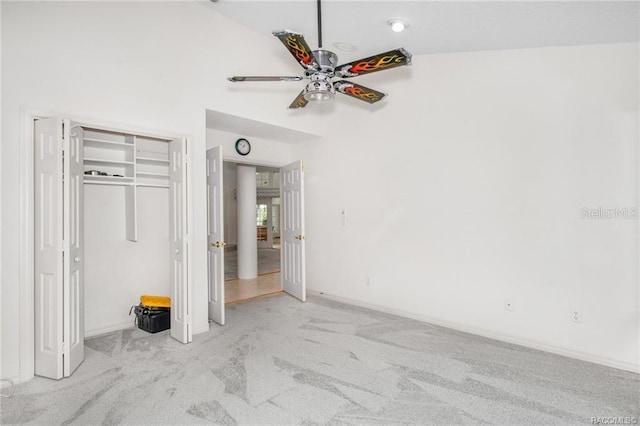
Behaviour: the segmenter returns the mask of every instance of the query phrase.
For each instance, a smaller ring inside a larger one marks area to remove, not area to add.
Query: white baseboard
[[[85,338],[92,337],[99,335],[104,334],[111,332],[135,327],[133,320],[128,321],[120,323],[101,328],[88,331],[85,331]],[[207,323],[193,328],[193,335],[204,333],[209,331],[209,324]]]
[[[395,315],[420,321],[464,332],[530,348],[589,362],[636,373],[640,373],[640,365],[599,356],[592,354],[559,347],[541,342],[534,341],[514,336],[502,334],[489,330],[474,327],[462,324],[430,317],[361,301],[307,289],[307,293],[320,297],[352,305]]]
[[[208,332],[210,328],[209,327],[209,323],[205,323],[207,324],[200,325],[197,327],[194,326],[192,333],[194,335],[195,335]]]
[[[96,329],[90,330],[85,330],[85,338],[91,337],[112,332],[121,330],[135,327],[133,319],[127,321]]]
[[[22,382],[27,380],[21,380],[20,376],[14,376],[12,377],[4,378],[0,379],[0,394],[4,397],[13,392],[15,386]]]

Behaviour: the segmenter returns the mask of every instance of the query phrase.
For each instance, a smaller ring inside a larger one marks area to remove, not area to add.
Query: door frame
[[[81,117],[75,114],[69,114],[57,111],[45,110],[29,107],[21,107],[19,113],[19,131],[18,138],[20,163],[19,184],[19,246],[18,250],[19,262],[19,376],[13,381],[17,383],[29,380],[34,377],[35,361],[35,345],[34,272],[35,249],[34,244],[34,198],[35,194],[34,181],[34,139],[35,135],[34,124],[35,119],[51,117],[62,117],[71,119],[75,124],[116,131],[160,136],[164,138],[175,138],[186,137],[192,141],[192,135],[176,134],[175,132],[144,128],[87,117]],[[187,192],[188,196],[187,209],[188,219],[193,223],[192,187],[193,177],[189,173],[187,184]],[[189,257],[187,266],[189,277],[193,276],[192,257]],[[189,245],[193,246],[191,232],[187,236]],[[187,154],[191,155],[192,149]]]

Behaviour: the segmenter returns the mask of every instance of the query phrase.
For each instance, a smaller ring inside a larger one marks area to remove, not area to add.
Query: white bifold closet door
[[[224,249],[226,245],[224,241],[223,208],[223,173],[222,146],[207,150],[207,194],[208,216],[208,279],[209,283],[208,298],[208,314],[210,319],[221,325],[225,325],[225,294],[224,271]]]
[[[35,124],[34,163],[34,259],[35,324],[35,375],[57,379],[70,376],[84,359],[84,281],[83,258],[84,253],[83,236],[83,161],[82,128],[72,125],[70,120],[58,118],[38,119]]]
[[[188,236],[189,231],[187,202],[188,188],[187,182],[188,172],[187,141],[183,138],[178,138],[169,142],[169,159],[170,163],[169,184],[170,195],[169,199],[170,205],[170,250],[171,264],[170,268],[171,278],[171,336],[182,343],[188,343],[192,341],[191,296],[190,280],[188,274],[189,253]]]
[[[306,301],[305,252],[304,191],[304,170],[302,161],[296,161],[280,169],[281,207],[282,222],[281,233],[282,252],[281,257],[281,277],[284,291],[301,300]]]

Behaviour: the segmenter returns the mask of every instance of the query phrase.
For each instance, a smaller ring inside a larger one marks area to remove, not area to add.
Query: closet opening
[[[34,119],[33,157],[33,283],[34,370],[36,375],[58,379],[71,375],[84,358],[84,337],[132,327],[133,321],[128,310],[144,293],[171,296],[171,336],[184,343],[191,341],[191,335],[188,260],[188,194],[190,190],[188,174],[187,139],[182,137],[170,137],[108,128],[57,117]]]

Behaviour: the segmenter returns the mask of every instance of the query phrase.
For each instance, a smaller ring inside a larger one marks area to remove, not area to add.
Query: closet
[[[133,321],[127,312],[141,294],[167,294],[172,298],[171,335],[185,344],[191,340],[188,264],[187,211],[188,172],[187,142],[186,138],[175,138],[104,128],[60,118],[35,120],[34,159],[34,178],[35,358],[35,374],[53,378],[68,377],[84,359],[84,337],[130,327]]]

